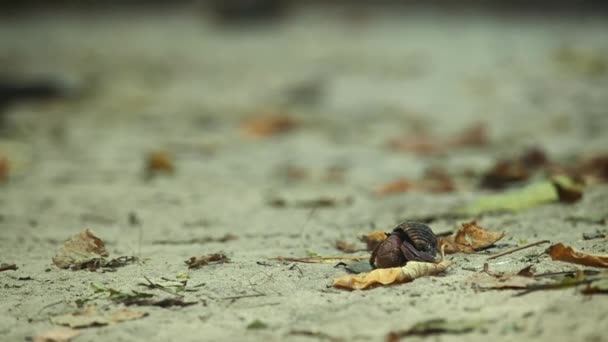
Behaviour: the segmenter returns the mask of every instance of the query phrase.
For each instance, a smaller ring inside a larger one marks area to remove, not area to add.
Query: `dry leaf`
[[[298,199],[291,201],[289,201],[283,198],[277,197],[269,199],[267,203],[273,207],[282,208],[289,206],[297,208],[330,208],[342,205],[351,205],[353,202],[353,198],[349,196],[341,199],[332,197],[325,196],[321,196],[321,197],[309,199]]]
[[[359,251],[362,250],[355,245],[356,244],[345,242],[347,241],[336,241],[334,245],[337,249],[345,253],[354,253]]]
[[[590,185],[602,183],[608,183],[608,154],[604,154],[602,155],[597,155],[581,162],[580,165],[575,172],[576,176],[583,178],[586,185]]]
[[[70,314],[56,316],[51,318],[51,322],[55,324],[67,326],[71,328],[82,328],[96,326],[100,326],[138,319],[149,315],[145,312],[126,308],[110,312],[100,312],[93,306],[88,306],[86,309],[77,311]]]
[[[165,151],[154,151],[147,156],[145,169],[146,177],[149,177],[160,173],[173,174],[175,170],[174,165],[173,159],[169,153]]]
[[[483,146],[488,143],[487,130],[484,124],[477,123],[452,137],[447,139],[441,139],[432,137],[427,134],[410,135],[406,137],[395,139],[389,141],[389,146],[397,150],[422,154],[438,153],[445,152],[451,149],[458,148]]]
[[[447,237],[443,237],[439,238],[439,246],[445,249],[445,253],[455,253],[460,252],[469,254],[479,250],[485,249],[501,239],[505,234],[501,232],[488,231],[483,228],[478,226],[476,222],[474,221],[467,223],[462,223],[462,228],[452,235]]]
[[[83,265],[90,262],[95,259],[109,256],[105,248],[104,242],[99,238],[89,229],[85,229],[65,242],[57,254],[57,255],[52,258],[54,264],[60,268],[67,269],[67,268],[78,269],[83,268]]]
[[[546,252],[551,256],[552,260],[556,260],[589,266],[596,267],[608,267],[608,256],[593,255],[574,251],[574,249],[570,247],[566,246],[561,243],[559,243],[549,247]]]
[[[251,118],[243,122],[242,127],[245,133],[250,136],[259,137],[266,137],[287,132],[297,127],[297,122],[288,116],[273,114],[271,115],[263,115]]]
[[[500,160],[488,171],[484,175],[481,182],[481,187],[492,189],[501,189],[513,183],[521,182],[526,180],[536,171],[540,168],[548,165],[548,159],[544,151],[537,148],[533,148],[524,152],[522,155],[514,159]]]
[[[372,251],[383,241],[387,238],[387,234],[385,232],[379,231],[375,231],[367,235],[363,235],[359,237],[360,241],[365,242],[367,245],[367,249],[368,251]]]
[[[35,338],[35,342],[67,342],[80,335],[80,331],[74,329],[62,327],[57,327],[46,331],[40,334]]]
[[[389,182],[380,186],[375,192],[375,195],[379,196],[383,196],[401,193],[409,191],[415,189],[414,183],[402,178],[397,180]]]
[[[431,263],[410,261],[403,267],[376,269],[368,273],[352,274],[344,275],[334,279],[333,286],[347,289],[360,290],[380,285],[389,285],[413,281],[418,278],[437,274],[442,272],[452,265],[452,261],[444,260],[437,264]]]
[[[455,188],[452,180],[447,173],[442,170],[432,169],[427,172],[423,178],[415,181],[411,181],[403,178],[384,184],[374,191],[375,195],[380,197],[390,195],[412,191],[416,191],[434,193],[442,193],[454,191]]]
[[[230,262],[230,259],[225,255],[221,253],[213,253],[215,254],[204,255],[206,256],[192,257],[185,261],[189,269],[197,268],[208,265],[213,264],[218,264]]]

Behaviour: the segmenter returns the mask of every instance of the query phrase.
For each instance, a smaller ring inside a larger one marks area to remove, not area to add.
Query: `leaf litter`
[[[477,225],[476,221],[472,221],[467,223],[462,223],[462,228],[452,235],[445,237],[440,237],[438,243],[445,251],[445,253],[465,253],[470,254],[487,248],[493,245],[498,241],[503,238],[505,234],[502,232],[489,231]]]
[[[225,254],[221,253],[214,253],[206,255],[195,257],[194,256],[184,262],[188,265],[188,269],[194,269],[214,264],[218,264],[227,263],[231,261]]]
[[[334,287],[353,290],[361,290],[370,288],[375,286],[396,284],[410,282],[418,278],[425,276],[429,276],[438,274],[448,269],[453,263],[448,260],[444,260],[436,264],[431,263],[411,261],[406,263],[404,267],[383,268],[375,269],[369,273],[349,274],[335,278],[333,282]]]
[[[554,260],[562,261],[572,263],[588,266],[599,267],[608,268],[608,255],[604,256],[587,254],[575,251],[572,247],[566,246],[562,243],[558,243],[551,246],[546,251],[549,256]]]
[[[430,169],[425,174],[423,178],[418,180],[410,180],[402,178],[386,183],[378,187],[374,192],[375,196],[382,197],[413,191],[433,193],[445,193],[455,191],[455,186],[453,181],[449,175],[445,171],[438,169]]]
[[[96,299],[105,298],[117,303],[127,306],[157,306],[165,308],[175,306],[188,306],[198,303],[185,301],[180,292],[188,291],[185,289],[187,283],[182,281],[183,287],[178,290],[172,290],[165,284],[157,283],[153,282],[146,277],[147,283],[139,283],[151,289],[158,289],[172,295],[174,297],[162,298],[155,298],[155,295],[151,293],[136,291],[137,290],[123,291],[117,290],[113,288],[107,287],[101,284],[91,283],[91,286],[94,290],[95,294],[94,296],[80,301],[80,304]]]
[[[132,256],[123,256],[113,259],[106,259],[109,255],[105,248],[105,244],[91,229],[85,229],[67,240],[52,259],[53,263],[58,267],[64,269],[78,270],[87,269],[91,271],[112,271],[119,267],[125,266],[138,260]]]
[[[412,134],[390,140],[388,144],[390,148],[398,151],[409,152],[419,154],[431,154],[444,153],[452,149],[471,147],[479,147],[486,146],[489,142],[486,126],[482,123],[477,123],[451,137],[444,139],[432,136],[427,133],[417,134]]]

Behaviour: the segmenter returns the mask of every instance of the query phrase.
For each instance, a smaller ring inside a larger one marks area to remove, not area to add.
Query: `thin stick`
[[[0,272],[10,270],[17,270],[18,268],[15,263],[10,265],[0,266]]]
[[[271,260],[286,261],[292,262],[309,263],[321,263],[335,261],[352,261],[357,262],[366,258],[364,257],[308,257],[302,258],[280,257],[276,257],[274,258],[270,258]]]
[[[490,260],[519,251],[525,249],[542,244],[546,243],[550,243],[550,241],[548,240],[542,240],[519,247],[511,249],[501,253],[489,257],[485,260]]]

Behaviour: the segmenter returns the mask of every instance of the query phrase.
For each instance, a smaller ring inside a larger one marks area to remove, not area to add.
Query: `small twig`
[[[292,262],[311,263],[323,263],[326,261],[352,261],[357,262],[367,258],[363,257],[308,257],[302,258],[280,257],[276,257],[274,258],[270,258],[271,260],[286,261]]]
[[[15,271],[19,268],[15,265],[17,264],[12,264],[8,265],[0,266],[0,272],[10,270],[15,270]]]
[[[550,241],[548,240],[542,240],[519,247],[511,249],[501,253],[489,257],[485,260],[490,260],[519,251],[525,249],[542,244],[546,243],[550,243]]]
[[[258,293],[254,294],[251,294],[235,296],[232,296],[220,298],[222,300],[235,300],[243,298],[259,297],[266,296],[266,294],[264,293]]]

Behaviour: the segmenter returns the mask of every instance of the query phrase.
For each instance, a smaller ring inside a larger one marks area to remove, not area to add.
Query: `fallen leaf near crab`
[[[478,224],[474,221],[466,223],[462,223],[462,228],[452,235],[447,237],[443,237],[439,239],[439,244],[448,254],[460,252],[470,254],[475,252],[475,251],[484,249],[492,245],[504,237],[504,232],[489,231],[477,225]]]
[[[448,260],[444,260],[436,264],[431,263],[411,261],[402,267],[376,269],[368,273],[352,274],[344,275],[334,279],[333,284],[334,287],[356,290],[361,290],[381,285],[389,285],[409,282],[421,277],[435,275],[443,272],[454,263]]]
[[[566,246],[561,243],[559,243],[549,247],[547,250],[547,254],[551,256],[552,260],[555,260],[595,267],[608,267],[608,256],[593,255],[579,252],[576,252],[572,247]]]

